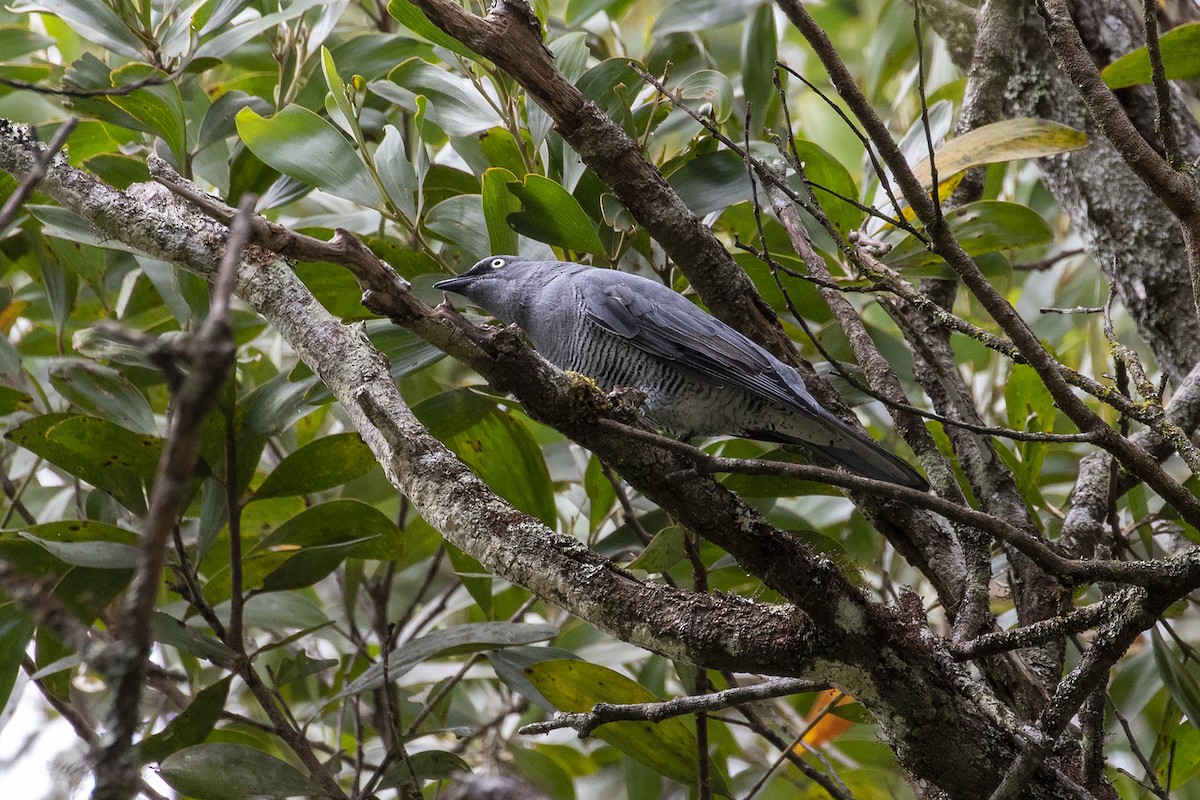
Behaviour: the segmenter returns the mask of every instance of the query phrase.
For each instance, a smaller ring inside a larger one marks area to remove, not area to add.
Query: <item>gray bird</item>
[[[435,288],[459,293],[506,323],[516,323],[542,355],[560,368],[588,376],[603,388],[628,387],[644,392],[643,417],[653,428],[689,437],[724,434],[805,447],[859,475],[922,490],[929,486],[909,465],[825,410],[808,391],[800,374],[740,333],[711,316],[674,291],[658,282],[626,273],[567,262],[531,260],[513,256],[489,256],[459,276],[435,282]]]

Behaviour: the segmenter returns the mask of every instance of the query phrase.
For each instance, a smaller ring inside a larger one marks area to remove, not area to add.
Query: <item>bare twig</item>
[[[570,713],[558,712],[549,720],[523,726],[518,732],[524,735],[537,735],[568,727],[577,731],[580,739],[589,737],[598,726],[617,721],[642,721],[659,722],[670,717],[717,711],[751,702],[783,696],[825,690],[829,685],[801,679],[781,678],[750,686],[737,687],[707,694],[695,695],[662,702],[618,705],[604,703],[598,704],[589,712]]]

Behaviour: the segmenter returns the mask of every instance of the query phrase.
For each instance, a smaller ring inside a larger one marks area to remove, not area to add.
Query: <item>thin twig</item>
[[[659,722],[672,717],[717,711],[747,703],[783,696],[820,691],[828,688],[828,684],[793,678],[777,678],[753,686],[736,687],[713,693],[689,696],[661,702],[630,704],[597,704],[588,712],[569,713],[557,712],[551,719],[523,726],[517,732],[523,735],[538,735],[565,728],[577,730],[580,739],[587,738],[601,725],[619,721],[640,721]]]
[[[1162,142],[1167,161],[1175,170],[1184,170],[1185,164],[1175,132],[1171,98],[1171,88],[1166,76],[1159,38],[1158,21],[1159,4],[1153,0],[1143,0],[1143,24],[1156,102],[1158,108],[1156,129]]]

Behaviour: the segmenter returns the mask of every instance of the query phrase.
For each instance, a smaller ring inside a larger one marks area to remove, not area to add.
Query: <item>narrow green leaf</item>
[[[251,106],[242,109],[235,115],[238,132],[246,146],[264,163],[297,180],[368,207],[379,207],[382,199],[364,164],[352,145],[331,123],[305,108],[297,105],[289,105],[270,118],[261,117]]]
[[[1159,40],[1165,75],[1168,80],[1193,78],[1200,75],[1200,21],[1180,25],[1162,35]],[[1117,89],[1139,84],[1148,84],[1153,81],[1147,47],[1143,46],[1117,59],[1104,68],[1101,74],[1104,81],[1110,88]]]
[[[428,750],[412,754],[399,764],[388,770],[378,785],[378,789],[396,789],[406,786],[418,786],[425,781],[440,781],[449,779],[458,773],[470,774],[472,770],[469,764],[458,755],[444,751]]]
[[[778,34],[775,22],[773,4],[763,4],[756,9],[750,17],[744,31],[741,50],[742,78],[743,94],[751,110],[750,132],[758,132],[765,126],[767,109],[777,102],[773,80],[776,60],[778,56]]]
[[[21,531],[18,535],[38,545],[63,562],[75,566],[103,569],[135,569],[139,563],[140,551],[134,547],[116,542],[93,541],[66,542],[45,540]]]
[[[127,94],[113,94],[109,100],[139,122],[149,132],[162,138],[167,144],[178,163],[184,163],[186,152],[186,121],[182,97],[175,81],[167,81],[143,87]],[[112,86],[119,88],[146,79],[165,79],[167,74],[148,64],[135,63],[126,65],[111,73]]]
[[[144,57],[143,46],[139,39],[104,0],[36,0],[36,2],[22,2],[13,6],[12,11],[47,11],[67,21],[73,29],[84,35],[91,41],[128,58],[139,59]]]
[[[372,541],[377,537],[361,537],[349,541],[336,543],[303,547],[298,550],[291,551],[291,557],[263,577],[262,590],[270,592],[305,588],[328,576],[346,560],[355,548]]]
[[[232,679],[232,674],[213,683],[196,695],[184,710],[171,720],[163,730],[145,738],[138,745],[139,759],[144,763],[159,762],[179,750],[202,743],[212,731],[224,712],[224,707]]]
[[[26,54],[44,49],[55,44],[55,39],[24,27],[5,25],[0,28],[0,62],[11,62]]]
[[[157,612],[152,616],[150,630],[155,641],[175,648],[190,655],[218,664],[229,664],[237,658],[236,652],[214,637],[197,630],[162,612]]]
[[[467,623],[431,633],[408,642],[390,653],[386,661],[373,664],[330,701],[336,700],[376,688],[383,684],[385,672],[389,680],[395,681],[421,662],[449,650],[476,651],[516,645],[523,645],[552,638],[557,634],[557,627],[552,625],[502,622],[485,622],[481,623]]]
[[[384,138],[374,154],[377,171],[389,200],[407,219],[412,220],[416,217],[415,194],[419,187],[415,170],[410,161],[405,149],[401,132],[394,125],[385,125],[384,130]]]
[[[353,557],[384,560],[402,557],[404,552],[403,540],[394,522],[379,510],[358,500],[342,499],[316,505],[287,520],[255,547],[255,552],[288,545],[298,547],[345,543],[366,538],[371,541],[361,543],[350,550]]]
[[[404,27],[428,41],[445,48],[457,54],[476,61],[480,60],[480,56],[458,40],[446,33],[429,21],[417,6],[408,0],[391,0],[387,7],[388,13]]]
[[[508,220],[514,229],[531,238],[574,251],[603,255],[605,250],[593,224],[575,197],[554,180],[531,173],[522,182],[514,181],[507,184],[509,191],[521,201],[524,210],[509,215]]]
[[[18,672],[35,628],[34,620],[25,610],[15,603],[5,603],[0,606],[0,708],[6,707],[17,677]]]
[[[508,216],[521,210],[521,203],[508,189],[508,184],[518,182],[516,176],[507,169],[494,167],[485,171],[482,178],[482,194],[483,212],[487,227],[489,242],[489,252],[496,254],[516,253],[518,249],[518,236],[508,222]]]
[[[1151,632],[1154,660],[1163,682],[1171,696],[1183,711],[1193,725],[1200,729],[1200,681],[1197,676],[1200,665],[1186,659],[1171,646],[1167,642],[1155,627]]]
[[[373,454],[356,433],[342,433],[320,438],[291,453],[278,464],[254,494],[254,500],[272,497],[310,494],[339,486],[365,474],[376,465]]]
[[[752,12],[755,7],[762,4],[765,0],[678,0],[666,6],[663,12],[654,18],[651,36],[656,38],[666,36],[673,33],[693,33],[745,20]]]
[[[346,92],[346,85],[339,75],[331,52],[323,45],[320,50],[322,70],[327,86],[338,111],[340,111],[347,125],[354,129],[358,126],[357,117],[352,104]]]
[[[164,781],[178,792],[200,800],[246,800],[250,797],[285,798],[303,795],[325,796],[307,777],[285,762],[260,750],[233,743],[196,744],[173,753],[160,763],[159,772]]]
[[[470,81],[419,58],[410,58],[391,71],[386,79],[368,84],[371,91],[410,111],[417,111],[417,97],[427,98],[425,117],[449,136],[470,136],[500,125],[502,121],[492,105],[500,102],[485,85],[478,87]],[[488,98],[481,96],[480,91],[488,92]]]
[[[562,712],[588,712],[598,703],[624,704],[661,702],[659,698],[638,683],[606,667],[581,661],[544,661],[529,667],[526,671],[532,684]],[[698,776],[696,761],[697,744],[693,729],[680,718],[674,717],[655,723],[644,721],[613,722],[598,728],[592,734],[662,775],[689,786],[695,786]],[[710,779],[714,793],[728,797],[732,796],[726,781],[714,765],[710,769]]]
[[[63,359],[53,363],[50,368],[51,383],[62,395],[88,413],[102,417],[122,427],[138,433],[155,435],[156,425],[152,410],[144,395],[116,370],[91,362],[78,359]]]

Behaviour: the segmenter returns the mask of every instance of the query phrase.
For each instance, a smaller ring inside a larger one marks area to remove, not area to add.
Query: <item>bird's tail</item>
[[[930,488],[928,482],[908,464],[872,439],[859,433],[830,414],[823,422],[820,441],[798,436],[792,436],[779,431],[749,433],[752,437],[788,444],[796,444],[821,454],[849,471],[864,477],[888,482],[926,492]]]
[[[922,491],[926,491],[930,488],[928,482],[908,464],[873,440],[848,431],[845,437],[835,445],[815,448],[821,453],[839,465],[861,476],[889,482]]]

